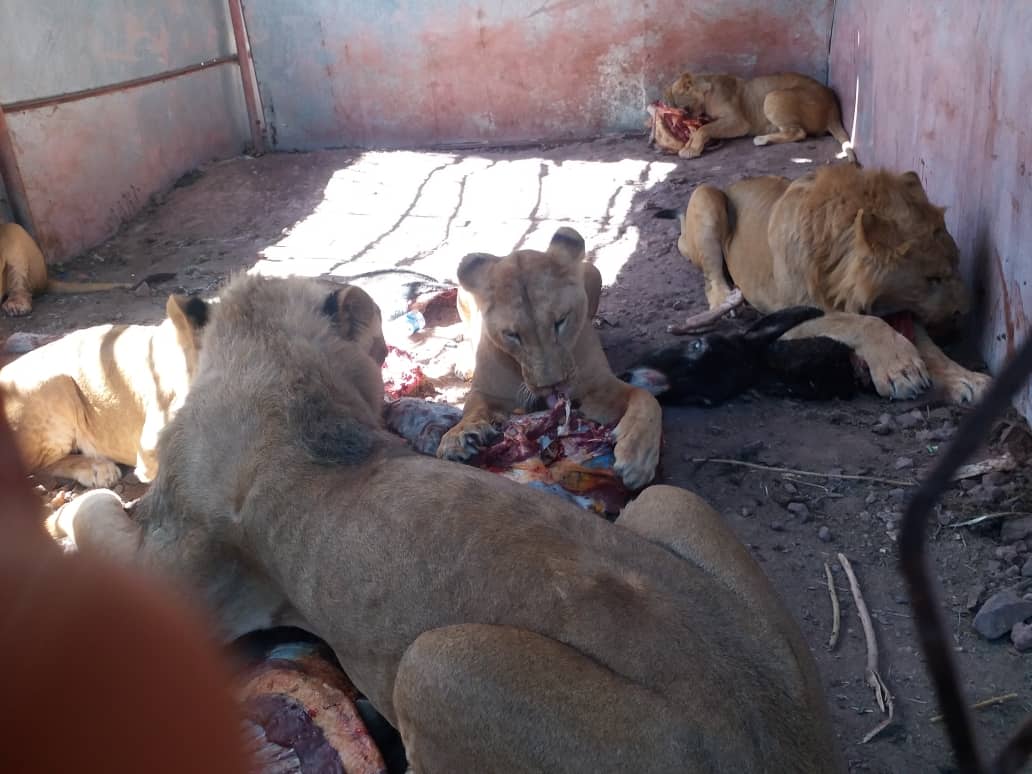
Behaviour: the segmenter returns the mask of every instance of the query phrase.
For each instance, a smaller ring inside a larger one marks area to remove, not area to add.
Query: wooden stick
[[[949,528],[956,528],[974,525],[995,519],[1012,517],[1017,516],[1028,516],[1032,514],[1026,512],[1010,511],[1000,512],[987,514],[968,520],[961,522],[949,524]]]
[[[895,486],[915,486],[917,482],[910,480],[898,480],[855,474],[845,474],[827,473],[770,466],[738,460],[722,458],[691,458],[693,463],[715,463],[746,467],[765,471],[826,478],[849,480],[859,480]]]
[[[1014,699],[1018,697],[1018,693],[1008,693],[980,701],[974,704],[970,705],[969,709],[973,710],[977,710],[1001,704],[1007,701]],[[930,722],[935,723],[941,722],[944,718],[941,714],[931,717]]]
[[[667,325],[667,332],[676,335],[681,335],[698,332],[711,325],[725,315],[744,303],[744,297],[739,289],[735,288],[720,305],[709,310],[690,316],[680,325]]]
[[[893,698],[878,671],[879,651],[871,617],[850,562],[844,554],[838,553],[837,558],[847,575],[859,618],[864,632],[867,652],[867,662],[865,672],[865,680],[874,692],[876,701],[881,711],[887,714],[887,718],[862,738],[861,743],[867,743],[891,724],[894,716],[894,705]]]
[[[833,620],[832,631],[827,646],[829,650],[833,650],[836,646],[838,641],[840,629],[840,607],[835,588],[832,573],[829,565],[825,561],[824,566],[826,577],[832,608]]]

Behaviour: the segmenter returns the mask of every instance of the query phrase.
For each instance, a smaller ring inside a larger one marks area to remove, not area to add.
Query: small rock
[[[1020,568],[1016,565],[1009,565],[1004,572],[1005,577],[1010,578],[1016,577],[1020,575]]]
[[[991,575],[998,574],[1002,570],[1003,566],[1002,562],[995,560],[989,560],[987,563],[987,573]]]
[[[1001,637],[1012,630],[1015,624],[1023,622],[1032,616],[1032,602],[1023,599],[1014,592],[1008,589],[992,595],[982,606],[974,617],[973,626],[978,633],[985,638],[991,640]]]
[[[998,486],[1007,482],[1007,474],[1001,471],[990,471],[982,476],[982,481],[983,485],[994,485]]]
[[[790,482],[786,481],[782,485],[785,491],[794,494],[798,492],[798,490],[796,486]]]
[[[1014,546],[1008,545],[997,547],[994,553],[996,558],[1004,562],[1013,562],[1017,559],[1018,553]]]
[[[1013,546],[1016,552],[1020,554],[1028,552],[1028,546],[1026,540],[1019,540],[1014,543]]]
[[[133,294],[140,297],[150,296],[152,293],[150,285],[146,282],[142,282],[133,290]]]
[[[872,432],[878,435],[885,436],[890,435],[893,431],[891,426],[881,424],[877,424],[872,427]]]
[[[1032,536],[1032,516],[1026,516],[1021,518],[1004,520],[1001,529],[1000,537],[1002,542],[1007,543],[1011,543]]]
[[[915,410],[896,417],[896,423],[901,427],[905,429],[911,429],[924,422],[924,418],[920,411],[921,410]]]
[[[982,596],[986,591],[986,586],[982,583],[977,583],[969,589],[966,598],[966,609],[970,611],[978,607],[980,601]]]
[[[906,493],[904,489],[900,488],[895,488],[888,491],[889,496],[897,500],[903,500]]]
[[[877,424],[889,426],[893,425],[893,419],[891,415],[887,413],[882,413],[877,420]]]
[[[898,470],[902,470],[912,468],[914,464],[914,462],[912,458],[904,456],[897,458],[894,464],[894,469],[898,471]]]
[[[830,530],[827,526],[821,526],[818,531],[818,538],[821,542],[828,543],[832,541],[832,534]]]
[[[1016,623],[1011,630],[1011,641],[1015,648],[1020,652],[1027,652],[1032,650],[1032,624]]]
[[[747,518],[752,515],[752,509],[747,506],[742,506],[740,509],[741,516]]]
[[[874,504],[877,500],[877,496],[872,492],[866,497],[864,501],[866,505],[870,505]]]
[[[806,522],[810,517],[810,512],[808,507],[804,503],[798,502],[791,502],[787,504],[786,509],[797,517]]]
[[[783,523],[776,520],[770,523],[770,530],[777,532],[783,532],[785,528]]]

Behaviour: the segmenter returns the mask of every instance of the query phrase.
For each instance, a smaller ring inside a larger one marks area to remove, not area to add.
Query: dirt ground
[[[108,322],[158,322],[168,291],[214,295],[230,273],[243,269],[350,276],[394,266],[450,282],[461,255],[475,249],[503,254],[518,245],[544,247],[557,224],[580,229],[607,282],[597,324],[614,370],[630,365],[646,350],[672,340],[664,326],[705,306],[701,277],[676,251],[677,222],[652,217],[657,208],[683,206],[693,188],[704,181],[720,185],[761,172],[796,176],[834,157],[831,139],[764,148],[736,140],[692,162],[656,154],[637,136],[544,147],[363,154],[341,151],[236,158],[190,173],[106,243],[53,271],[62,278],[134,281],[153,273],[176,272],[174,279],[135,290],[37,299],[31,318],[0,321],[0,337],[16,331],[55,333]],[[911,483],[933,464],[964,412],[929,400],[891,403],[870,395],[850,402],[810,403],[748,395],[715,409],[669,408],[664,413],[664,447],[659,480],[693,489],[718,508],[758,559],[797,619],[818,661],[839,740],[852,772],[933,772],[950,770],[951,756],[914,634],[907,598],[896,564],[897,526]],[[1016,691],[1018,697],[975,714],[982,744],[995,752],[1031,709],[1032,658],[1016,652],[1007,638],[989,643],[972,630],[973,611],[995,589],[1020,585],[1032,569],[1024,540],[1003,544],[999,517],[972,528],[951,525],[987,513],[1032,512],[1032,490],[1023,472],[1010,472],[963,479],[945,498],[929,552],[942,589],[965,691],[972,702]],[[835,553],[846,553],[856,569],[881,645],[881,671],[896,701],[896,722],[867,745],[859,740],[881,721],[871,690],[864,684],[865,646],[847,583]],[[429,353],[447,399],[461,398],[461,381],[442,378],[464,350],[453,328],[423,334],[409,348]],[[995,428],[982,458],[1010,451],[1022,469],[1031,445],[1025,424],[1014,417]],[[843,629],[837,649],[827,650],[832,611],[823,573],[825,561],[834,568]],[[698,459],[730,459],[814,473],[790,474]],[[834,478],[839,473],[898,480],[894,483]],[[40,481],[45,499],[53,497],[56,482]],[[127,499],[143,489],[126,481],[122,486]]]

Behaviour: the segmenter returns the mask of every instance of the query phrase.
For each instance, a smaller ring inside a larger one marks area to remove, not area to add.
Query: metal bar
[[[260,100],[249,40],[240,0],[228,0],[228,4],[235,41],[238,65],[240,70],[244,97],[249,119],[252,142],[255,154],[264,152],[265,136],[264,116]]]
[[[21,224],[39,242],[39,236],[32,213],[24,183],[20,170],[12,139],[6,119],[4,107],[0,106],[0,175],[9,198],[15,221]]]
[[[12,102],[1,106],[6,113],[22,112],[81,100],[164,81],[214,67],[239,61],[237,55],[233,54],[202,61],[194,64],[156,74],[107,85],[46,97]]]

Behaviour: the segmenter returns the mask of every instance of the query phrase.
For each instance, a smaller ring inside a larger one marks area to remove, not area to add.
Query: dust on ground
[[[653,218],[656,208],[682,207],[695,186],[704,182],[722,185],[753,174],[799,175],[832,159],[837,146],[829,139],[762,148],[737,140],[690,162],[650,151],[639,136],[560,145],[431,153],[330,151],[239,158],[201,168],[155,200],[113,238],[53,272],[72,280],[133,281],[155,273],[176,272],[176,278],[150,287],[80,296],[38,297],[31,318],[0,321],[0,338],[16,331],[58,333],[100,323],[153,323],[160,320],[169,291],[213,295],[232,272],[330,274],[344,279],[395,266],[429,280],[452,281],[461,255],[474,250],[504,254],[518,245],[543,248],[557,225],[571,225],[580,230],[607,283],[599,311],[600,334],[614,369],[624,369],[646,350],[672,340],[665,325],[705,307],[701,275],[676,251],[677,222]],[[809,403],[747,395],[718,408],[669,408],[664,411],[664,445],[659,480],[695,490],[720,510],[766,571],[801,627],[821,670],[836,732],[852,772],[931,772],[949,770],[952,759],[914,633],[908,600],[896,565],[897,528],[910,485],[934,463],[964,412],[927,400],[892,403],[870,396],[847,402]],[[987,643],[972,630],[973,610],[997,589],[1032,586],[1032,554],[1021,530],[1000,531],[1012,519],[998,516],[972,528],[954,525],[985,514],[1032,513],[1032,492],[1023,464],[1032,446],[1025,423],[1013,415],[993,429],[981,458],[1011,453],[1019,470],[966,478],[947,493],[931,538],[930,557],[942,589],[965,692],[972,702],[1016,691],[1018,698],[974,714],[983,744],[995,752],[1030,710],[1031,657],[1019,654],[1006,639]],[[882,720],[864,680],[865,642],[836,552],[846,553],[856,569],[881,644],[881,671],[896,700],[897,722],[867,745],[859,740]],[[450,373],[465,351],[459,327],[423,331],[415,341],[393,328],[394,341],[419,353],[447,399],[461,399],[462,381]],[[828,652],[831,612],[823,563],[834,568],[843,628],[838,648]],[[700,460],[727,459],[832,476],[784,473]],[[64,498],[58,482],[39,480],[46,500]],[[144,490],[129,477],[120,485],[127,500]],[[863,475],[900,483],[834,478],[834,474]]]

